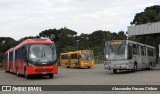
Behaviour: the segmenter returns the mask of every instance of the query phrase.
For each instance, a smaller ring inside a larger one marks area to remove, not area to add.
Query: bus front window
[[[82,60],[93,60],[93,56],[92,53],[82,53],[81,56]]]
[[[29,59],[32,63],[33,61],[33,64],[42,65],[44,64],[49,65],[53,65],[51,64],[55,63],[57,56],[56,58],[56,54],[55,47],[53,45],[49,44],[36,44],[34,45],[30,45],[29,52]]]
[[[122,44],[118,45],[110,45],[106,46],[105,55],[106,60],[122,60],[127,59],[125,54],[126,46],[125,44]]]

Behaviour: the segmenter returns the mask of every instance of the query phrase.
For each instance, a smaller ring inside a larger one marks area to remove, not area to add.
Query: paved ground
[[[113,74],[113,72],[108,70],[109,71],[105,71],[103,65],[104,64],[97,64],[94,68],[90,69],[72,69],[61,67],[59,67],[59,73],[54,76],[54,79],[50,79],[47,77],[35,77],[28,80],[23,77],[17,77],[16,75],[8,73],[5,73],[5,72],[1,70],[0,73],[0,84],[3,85],[160,85],[160,64],[153,70],[143,70],[135,72],[135,73],[127,71],[123,71],[116,73],[118,74]],[[90,92],[85,91],[81,91],[75,92],[77,91],[63,92],[57,91],[53,93],[60,94],[66,94],[66,93],[70,94],[79,93],[85,93],[96,94],[100,92],[98,91],[96,92],[88,91]],[[105,91],[107,92],[101,92],[100,93],[105,94],[118,93],[116,92],[109,92]],[[43,94],[51,94],[54,92],[40,92]],[[121,94],[123,93],[128,94],[129,92],[128,92],[117,92]],[[152,92],[142,92],[145,94],[149,94]],[[151,93],[156,94],[160,93],[160,92],[153,92]],[[134,92],[130,92],[131,93],[131,94],[136,93],[138,93],[138,91]],[[17,92],[13,92],[9,94],[15,93],[16,94],[17,94]],[[34,92],[29,92],[27,93],[31,94]],[[143,93],[140,91],[139,91],[139,94]],[[23,92],[18,92],[18,94],[20,94]],[[10,92],[6,93],[7,94]],[[4,91],[3,93],[5,93]],[[1,91],[0,93],[1,94]]]

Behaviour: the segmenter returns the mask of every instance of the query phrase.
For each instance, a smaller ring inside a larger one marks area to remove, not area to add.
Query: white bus
[[[113,73],[116,73],[118,69],[119,70],[129,70],[136,71],[142,69],[151,69],[156,66],[155,57],[155,47],[147,45],[132,41],[128,40],[114,40],[112,41],[108,41],[105,43],[104,54],[104,66],[105,70],[110,69],[108,70],[113,70]]]

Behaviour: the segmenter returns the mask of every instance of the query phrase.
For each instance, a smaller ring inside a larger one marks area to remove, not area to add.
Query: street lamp
[[[78,44],[79,40],[76,40],[77,44],[77,52],[78,50]]]

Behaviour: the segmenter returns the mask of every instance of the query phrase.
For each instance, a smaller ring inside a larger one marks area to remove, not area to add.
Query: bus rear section
[[[68,53],[61,53],[60,56],[60,65],[66,67],[67,69],[68,65],[67,67],[68,61]]]
[[[13,68],[13,73],[16,73],[17,76],[22,75],[24,75],[25,78],[29,78],[33,75],[50,76],[48,77],[53,78],[54,74],[56,74],[58,73],[57,58],[56,50],[55,46],[53,42],[47,39],[28,39],[23,42],[15,47],[14,48],[13,53],[13,57],[10,61],[14,63],[9,66],[12,68]],[[11,56],[10,55],[6,55],[4,56],[10,56],[5,58],[11,58]]]
[[[150,69],[156,65],[155,63],[154,50],[155,48],[151,46],[143,44],[140,43],[127,40],[113,40],[115,41],[110,41],[106,42],[104,52],[104,67],[107,71],[107,69],[112,70],[113,70],[114,74],[115,72],[116,74],[117,70],[130,70],[134,71],[142,69]],[[149,51],[147,50],[150,49]]]

